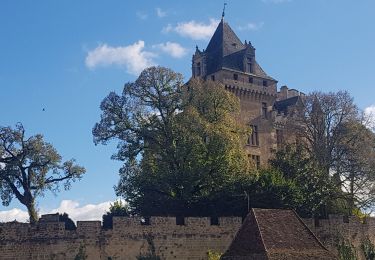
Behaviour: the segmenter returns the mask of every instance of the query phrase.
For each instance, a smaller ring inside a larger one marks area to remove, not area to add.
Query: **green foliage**
[[[349,241],[343,240],[338,244],[337,250],[338,249],[339,260],[355,260],[357,259],[356,255],[356,251],[352,244]]]
[[[209,250],[207,253],[207,260],[220,260],[220,257],[223,255],[220,253],[216,252],[212,250]]]
[[[69,217],[67,213],[62,213],[64,214],[59,214],[59,220],[60,222],[64,222],[65,224],[65,230],[76,230],[76,226],[73,220]]]
[[[87,259],[86,249],[84,245],[82,243],[79,248],[79,250],[77,254],[74,259],[75,260],[83,260]]]
[[[361,247],[361,248],[365,256],[365,259],[368,260],[375,260],[375,247],[373,243],[371,242],[369,238],[367,238],[362,242]]]
[[[110,205],[109,211],[105,213],[102,217],[103,221],[103,228],[110,229],[114,228],[113,227],[113,217],[116,216],[125,216],[125,217],[129,216],[128,209],[128,207],[120,200],[116,201]]]
[[[124,165],[120,171],[120,181],[116,188],[117,194],[124,196],[129,203],[132,212],[144,215],[198,215],[229,214],[236,206],[232,202],[243,198],[243,190],[233,190],[233,187],[243,186],[243,181],[251,181],[251,168],[246,154],[243,149],[243,138],[248,130],[237,123],[233,116],[239,113],[239,103],[237,98],[219,85],[209,82],[192,81],[182,90],[182,76],[166,68],[153,67],[143,71],[135,82],[126,84],[122,95],[111,93],[101,104],[102,114],[100,122],[95,125],[93,132],[95,142],[104,144],[114,138],[120,140],[118,152],[112,157],[124,161]]]
[[[333,184],[324,174],[320,169],[316,167],[303,146],[299,145],[293,145],[290,144],[286,145],[276,153],[274,158],[270,160],[270,165],[275,169],[281,172],[286,179],[294,183],[301,196],[301,200],[296,205],[296,209],[301,216],[306,217],[325,215],[322,211],[323,205],[331,204],[330,203],[333,198],[332,194],[335,189]],[[333,213],[333,210],[329,213]]]
[[[253,180],[252,188],[249,192],[251,200],[251,206],[261,208],[295,208],[300,204],[303,199],[302,195],[300,191],[293,181],[287,179],[278,171],[271,168],[261,170],[257,178]]]
[[[46,191],[58,192],[61,184],[66,190],[70,188],[72,182],[80,179],[85,172],[84,168],[76,164],[74,159],[62,163],[61,157],[53,146],[43,140],[43,136],[40,134],[26,138],[23,124],[17,124],[15,128],[7,127],[0,127],[0,193],[3,205],[8,206],[14,196],[21,203],[27,207],[31,223],[36,222],[38,217],[35,207],[36,197],[43,196]]]
[[[296,137],[298,145],[303,148],[304,154],[303,160],[307,160],[307,169],[304,164],[301,168],[292,167],[292,170],[306,169],[306,174],[302,174],[304,181],[309,187],[303,188],[305,195],[311,194],[310,198],[304,203],[304,208],[313,213],[325,217],[332,211],[343,211],[347,214],[351,214],[355,208],[366,210],[372,208],[375,203],[375,134],[369,130],[362,114],[354,103],[352,97],[346,92],[340,91],[335,93],[328,93],[314,92],[303,98],[303,102],[290,114],[285,128]],[[299,166],[299,161],[292,158],[286,158],[291,162],[290,166]],[[282,170],[284,174],[290,175],[287,171]],[[284,167],[279,162],[278,167]],[[301,157],[296,152],[297,158]]]

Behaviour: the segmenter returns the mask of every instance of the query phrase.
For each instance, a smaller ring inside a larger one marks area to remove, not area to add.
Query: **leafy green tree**
[[[247,129],[238,124],[235,118],[239,111],[239,100],[232,94],[224,90],[224,86],[213,83],[192,80],[182,88],[182,76],[168,69],[159,67],[152,67],[143,71],[135,83],[126,83],[122,95],[111,93],[101,103],[102,114],[100,122],[95,125],[93,132],[95,143],[106,143],[112,139],[119,139],[119,151],[112,157],[124,161],[124,165],[120,171],[120,181],[116,188],[117,194],[125,196],[133,212],[145,215],[185,215],[212,214],[211,210],[222,206],[221,195],[241,180],[248,179],[251,174],[251,168],[246,154],[243,149],[244,137]]]
[[[64,189],[69,189],[72,182],[80,179],[85,172],[84,168],[76,164],[74,159],[62,163],[61,157],[53,146],[43,140],[43,136],[40,134],[26,138],[23,124],[17,124],[15,128],[7,127],[0,127],[0,192],[3,205],[9,205],[14,195],[27,208],[30,219],[30,223],[36,222],[38,218],[35,206],[36,198],[44,195],[45,191],[49,190],[55,193],[59,191],[60,184],[63,184]]]
[[[327,205],[332,199],[332,194],[334,189],[334,185],[329,179],[327,180],[323,172],[318,168],[314,167],[314,163],[313,163],[304,147],[300,145],[286,144],[282,149],[278,150],[273,159],[270,160],[270,166],[279,171],[285,179],[292,181],[295,184],[301,195],[301,199],[296,206],[296,209],[301,216],[307,217],[324,215],[323,209],[323,205]]]
[[[103,228],[110,229],[114,228],[113,227],[113,217],[116,216],[125,216],[125,217],[129,216],[128,209],[128,207],[120,200],[116,201],[110,205],[109,211],[105,213],[102,217],[103,221]]]

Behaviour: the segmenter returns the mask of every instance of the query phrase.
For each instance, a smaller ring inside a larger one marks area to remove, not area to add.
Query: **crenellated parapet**
[[[238,217],[222,217],[213,221],[209,218],[188,217],[184,218],[168,217],[151,217],[146,219],[138,217],[113,217],[113,229],[104,229],[99,221],[77,221],[77,230],[65,230],[65,223],[58,220],[58,215],[44,215],[37,224],[32,225],[25,223],[12,222],[6,223],[0,223],[0,250],[3,254],[4,259],[74,259],[80,248],[84,247],[90,259],[105,259],[119,257],[123,259],[135,259],[139,255],[149,253],[150,248],[154,247],[157,254],[165,259],[185,259],[192,256],[198,259],[205,259],[208,250],[224,252],[241,225],[242,219]]]

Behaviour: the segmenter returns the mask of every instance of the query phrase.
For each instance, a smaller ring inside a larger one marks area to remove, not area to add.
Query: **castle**
[[[273,152],[281,145],[284,140],[284,121],[286,115],[292,107],[298,104],[304,94],[294,89],[289,89],[285,86],[281,87],[277,92],[277,80],[267,75],[256,60],[255,49],[250,41],[242,43],[229,25],[224,20],[224,14],[206,49],[201,51],[196,46],[196,51],[192,58],[192,77],[207,80],[216,81],[222,83],[226,89],[234,93],[240,100],[240,120],[251,128],[252,133],[247,140],[246,147],[249,159],[253,160],[256,166],[265,165],[271,157]]]
[[[103,259],[107,260],[122,259],[144,259],[148,256],[156,256],[162,259],[207,259],[207,254],[210,250],[221,253],[225,252],[231,244],[242,224],[242,219],[237,217],[223,217],[213,221],[208,218],[185,218],[182,222],[173,217],[152,217],[146,222],[139,217],[114,217],[112,229],[104,229],[99,221],[78,221],[76,230],[67,229],[64,222],[60,222],[57,214],[43,215],[39,222],[34,225],[16,222],[0,223],[0,259],[86,259]],[[240,99],[240,120],[252,128],[252,133],[245,146],[249,157],[258,167],[267,163],[272,154],[282,143],[286,135],[284,127],[286,116],[300,101],[304,94],[283,85],[278,92],[276,80],[266,74],[256,60],[255,49],[249,41],[242,43],[223,18],[218,26],[206,49],[201,51],[197,48],[192,60],[192,77],[220,82]],[[300,227],[307,226],[330,251],[337,253],[337,246],[341,239],[348,241],[360,252],[363,242],[368,238],[373,244],[375,240],[375,219],[371,218],[360,221],[355,217],[346,218],[331,215],[328,219],[318,221],[311,219],[300,220]],[[292,238],[296,236],[308,235],[309,229],[303,229],[304,233],[296,231],[290,218],[291,214],[282,216],[278,210],[271,212],[274,216],[261,217],[266,212],[261,210],[248,221],[250,227],[254,227],[253,222],[257,221],[264,230],[258,230],[257,238],[268,232],[269,238],[283,238],[278,240],[274,239],[267,244],[281,244],[287,231],[294,231]],[[289,246],[293,247],[298,244],[288,239]],[[281,224],[285,230],[280,229],[277,224]],[[323,249],[317,253],[326,254]],[[292,248],[296,252],[302,248]],[[320,246],[319,241],[312,241]],[[299,242],[305,242],[301,238]]]

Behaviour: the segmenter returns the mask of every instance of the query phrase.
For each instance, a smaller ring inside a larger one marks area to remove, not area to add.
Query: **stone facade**
[[[232,92],[239,97],[241,110],[240,113],[240,121],[252,128],[253,132],[245,145],[249,158],[258,166],[266,164],[271,157],[273,153],[287,135],[284,129],[284,121],[289,109],[298,103],[299,97],[305,95],[298,91],[284,86],[277,90],[277,81],[266,74],[257,61],[255,51],[255,49],[250,42],[246,42],[242,43],[227,23],[222,19],[210,41],[206,49],[202,51],[197,48],[192,60],[192,77],[220,82],[228,90]]]

